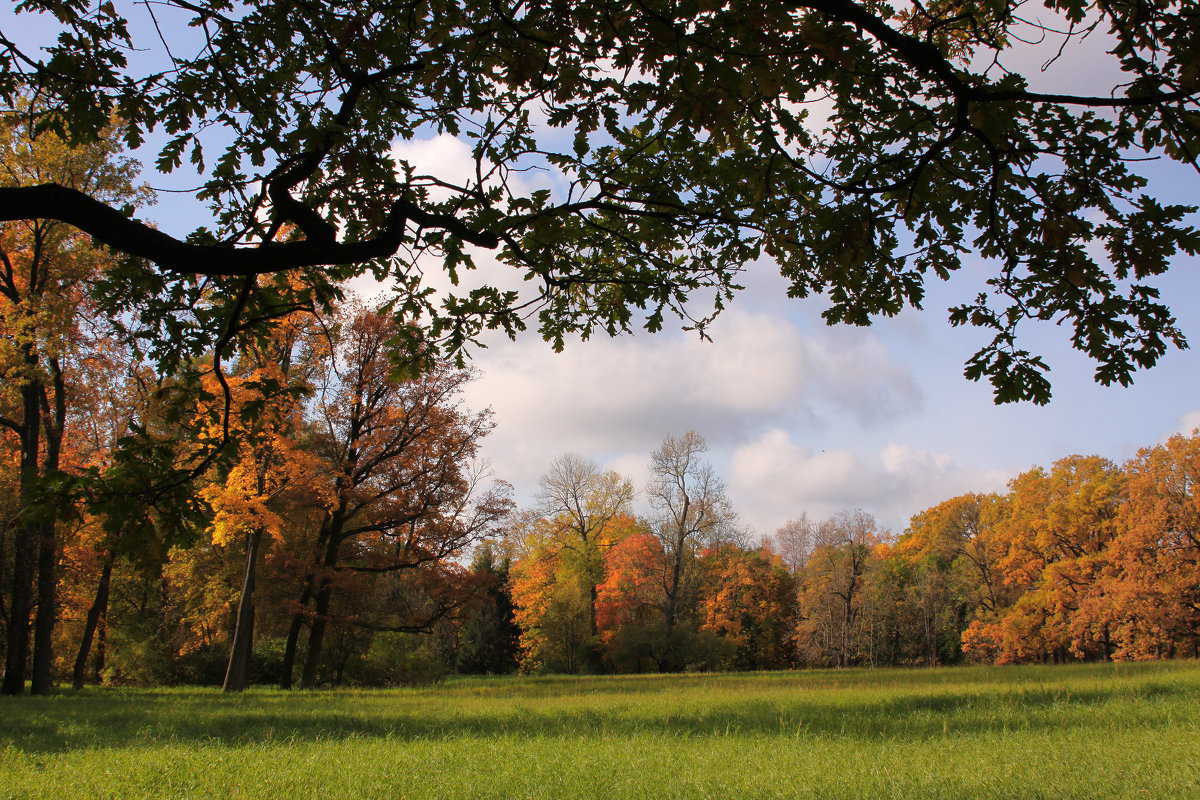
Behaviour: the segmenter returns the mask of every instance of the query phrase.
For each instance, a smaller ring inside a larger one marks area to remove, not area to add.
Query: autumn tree
[[[540,512],[550,521],[552,533],[545,545],[558,550],[559,556],[572,562],[586,589],[588,601],[588,626],[591,637],[598,636],[596,605],[598,585],[604,578],[604,556],[606,549],[617,543],[627,527],[614,525],[619,516],[628,514],[634,495],[633,484],[614,470],[601,471],[597,465],[572,454],[557,457],[539,481],[537,497]]]
[[[209,414],[213,426],[234,426],[229,435],[233,439],[220,476],[201,489],[201,496],[212,506],[211,540],[215,547],[225,547],[243,540],[245,560],[226,677],[223,686],[226,691],[240,691],[248,686],[255,619],[254,595],[261,552],[266,542],[283,542],[287,521],[279,505],[296,505],[298,492],[310,506],[326,506],[330,501],[326,465],[311,451],[303,437],[303,400],[325,355],[320,339],[318,322],[310,311],[300,310],[282,320],[266,335],[242,343],[240,359],[233,376],[225,380],[225,387],[217,388],[215,375],[210,376],[210,395],[215,403],[223,402],[226,388],[233,404],[229,411]]]
[[[828,295],[827,321],[859,324],[923,304],[929,280],[948,280],[969,252],[988,259],[988,281],[949,310],[952,324],[979,326],[992,337],[967,363],[967,377],[991,381],[998,400],[1048,400],[1047,364],[1020,339],[1030,321],[1054,320],[1095,363],[1099,383],[1122,383],[1186,340],[1155,285],[1175,254],[1200,248],[1185,206],[1165,205],[1145,190],[1141,161],[1164,158],[1195,169],[1198,144],[1195,10],[1188,4],[1069,3],[899,6],[843,0],[778,0],[756,4],[580,4],[321,0],[297,5],[255,0],[164,0],[170,11],[134,25],[129,16],[154,11],[142,5],[24,0],[16,11],[43,19],[0,37],[0,95],[11,108],[22,91],[44,98],[30,122],[81,143],[97,139],[115,113],[131,148],[157,132],[157,168],[199,172],[196,200],[215,206],[215,220],[188,234],[173,234],[123,214],[123,201],[56,181],[0,188],[0,219],[65,221],[127,256],[107,299],[143,311],[144,333],[161,341],[189,336],[161,321],[191,297],[198,274],[221,300],[213,314],[193,319],[195,335],[216,338],[232,318],[254,319],[238,296],[261,273],[301,269],[318,291],[370,269],[397,282],[397,313],[424,323],[401,332],[461,349],[492,325],[514,333],[534,309],[541,334],[560,348],[569,335],[661,327],[669,314],[702,329],[711,315],[687,303],[701,296],[719,311],[734,293],[739,270],[763,254],[775,260],[793,296]],[[1053,63],[1073,58],[1093,32],[1108,39],[1083,91],[1043,91],[1022,42],[1047,40]],[[470,149],[469,162],[423,166],[404,160],[394,145],[430,131],[460,136]],[[485,250],[529,280],[526,294],[465,278]],[[459,290],[427,294],[417,259],[433,254]],[[561,181],[553,188],[511,179],[529,169],[550,169]],[[286,223],[301,231],[295,241],[275,241]],[[401,355],[435,358],[435,350],[407,347]],[[829,114],[817,125],[809,117],[817,101]]]
[[[999,614],[1000,659],[1010,661],[1040,660],[1092,656],[1107,657],[1113,649],[1106,619],[1093,619],[1086,611],[1096,603],[1094,593],[1102,589],[1097,579],[1107,568],[1107,546],[1117,533],[1116,517],[1124,495],[1123,476],[1115,464],[1100,457],[1071,456],[1057,461],[1048,472],[1038,467],[1013,479],[1003,516],[995,522],[996,536],[1004,550],[997,563],[1007,585],[1020,593],[1013,605]]]
[[[598,587],[597,620],[601,643],[610,647],[615,636],[633,626],[638,626],[661,618],[662,597],[661,574],[664,557],[660,541],[634,523],[631,527],[634,532],[618,541],[604,556],[604,582]]]
[[[96,307],[88,290],[115,262],[107,253],[94,247],[91,238],[66,223],[49,218],[20,218],[0,224],[0,328],[4,333],[0,347],[0,428],[19,442],[19,474],[20,518],[13,531],[13,557],[3,692],[14,695],[23,692],[29,644],[29,617],[36,607],[33,631],[32,693],[45,694],[51,689],[53,629],[57,618],[56,574],[59,546],[56,536],[56,519],[63,511],[63,454],[72,389],[78,392],[86,376],[69,371],[82,366],[88,339],[96,339],[83,320],[98,324]],[[39,113],[37,105],[15,97],[16,105],[0,117],[0,191],[17,191],[26,186],[55,184],[113,204],[134,204],[147,200],[145,192],[135,187],[136,162],[124,155],[118,135],[106,124],[86,146],[72,147],[60,135],[39,135],[31,119]]]
[[[777,669],[793,665],[796,582],[780,556],[763,550],[751,551],[732,545],[724,545],[705,553],[703,557],[705,578],[700,611],[702,629],[719,634],[736,647],[733,665],[740,669]]]
[[[530,510],[516,518],[507,533],[508,546],[521,554],[514,565],[514,601],[522,634],[525,669],[551,669],[569,671],[599,671],[607,632],[601,625],[601,617],[611,612],[612,596],[600,601],[601,584],[609,580],[613,553],[620,559],[625,539],[643,532],[628,510],[633,491],[630,482],[614,471],[600,471],[595,465],[570,455],[556,459],[540,482],[538,510]]]
[[[1143,449],[1125,465],[1127,499],[1118,512],[1118,533],[1108,548],[1112,568],[1101,577],[1104,605],[1088,610],[1108,618],[1114,658],[1139,659],[1188,655],[1195,658],[1200,647],[1200,500],[1196,489],[1200,474],[1200,434],[1194,432],[1189,436],[1177,435],[1156,446]]]
[[[396,380],[387,356],[387,346],[401,334],[392,320],[361,308],[348,307],[338,324],[330,327],[329,357],[312,404],[314,429],[309,446],[325,462],[331,498],[316,535],[303,556],[302,589],[287,640],[282,683],[289,686],[303,625],[309,628],[301,685],[316,686],[326,631],[334,617],[333,597],[340,584],[365,582],[378,591],[397,591],[392,608],[380,607],[371,615],[346,614],[343,622],[374,631],[421,631],[459,606],[463,598],[452,585],[459,575],[446,564],[475,540],[489,534],[510,508],[504,484],[488,485],[487,476],[471,467],[482,438],[492,429],[489,412],[471,413],[461,407],[460,394],[471,373],[442,365],[410,380]],[[427,590],[437,590],[433,603]]]
[[[543,545],[535,545],[529,555],[514,564],[512,571],[512,593],[514,605],[514,618],[520,629],[521,667],[526,672],[550,671],[574,673],[592,665],[595,651],[595,643],[590,628],[590,604],[585,581],[580,580],[576,564],[569,563],[560,550],[552,550]]]
[[[862,608],[865,577],[875,558],[875,549],[882,538],[874,517],[860,509],[840,512],[819,524],[813,550],[801,576],[799,594],[798,646],[807,659],[843,667],[852,665],[857,658],[856,627]]]
[[[962,655],[961,641],[967,628],[994,625],[1000,609],[1012,604],[1012,592],[1006,588],[998,563],[1001,553],[992,527],[999,499],[994,496],[967,494],[947,500],[914,516],[886,557],[895,564],[891,574],[899,581],[897,588],[911,614],[912,627],[901,634],[906,641],[921,643],[920,654],[910,653],[906,657],[932,665],[956,662]]]

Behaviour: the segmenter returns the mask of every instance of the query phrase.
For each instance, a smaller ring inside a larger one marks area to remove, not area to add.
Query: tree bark
[[[329,573],[337,564],[341,540],[341,519],[337,515],[331,522],[331,528],[322,565],[327,572],[320,577],[315,597],[314,617],[310,629],[305,663],[301,679],[301,689],[315,689],[324,636],[327,628],[332,589]]]
[[[280,689],[292,689],[293,678],[299,638],[305,617],[304,611],[312,599],[316,571],[313,567],[305,576],[304,588],[299,603],[299,610],[293,615],[285,648],[283,663],[281,667]],[[320,529],[311,562],[315,565],[327,546],[328,538],[331,531],[332,519]]]
[[[280,677],[280,689],[292,689],[294,671],[299,637],[303,626],[305,615],[303,611],[308,605],[312,596],[311,575],[301,596],[299,604],[300,610],[293,614],[285,647]]]
[[[315,615],[311,624],[306,657],[301,679],[301,688],[306,689],[316,688],[317,682],[317,676],[324,636],[327,627],[331,593],[331,586],[327,578],[323,578],[321,586],[317,592],[315,606]]]
[[[73,688],[82,689],[86,683],[87,663],[93,641],[102,618],[106,616],[114,556],[107,554],[105,559],[94,601],[86,617],[84,630],[73,671]]]
[[[5,676],[0,691],[9,695],[23,694],[29,648],[30,628],[29,619],[33,606],[33,584],[40,526],[36,518],[35,486],[39,476],[39,453],[41,426],[40,404],[42,389],[40,381],[32,380],[21,387],[23,411],[20,433],[21,447],[20,506],[25,517],[17,529],[14,539],[13,576],[10,605],[10,621],[7,639]],[[36,359],[27,351],[25,359],[30,369],[36,366]]]
[[[256,580],[256,563],[262,535],[261,529],[256,529],[247,535],[246,554],[246,562],[241,595],[231,652],[223,687],[224,692],[236,692],[244,690],[249,684],[249,670],[253,641],[253,631],[255,612],[253,597]]]
[[[35,531],[33,526],[26,524],[19,527],[14,538],[13,569],[13,580],[10,603],[10,619],[7,634],[5,672],[3,683],[0,689],[5,695],[18,695],[24,692],[30,630],[29,621],[32,603],[32,586],[34,574],[34,543]]]
[[[33,653],[31,672],[31,694],[43,695],[51,693],[53,682],[53,629],[57,614],[56,589],[56,574],[57,555],[55,522],[51,519],[43,521],[39,526],[37,541],[38,548],[37,567],[37,606],[34,624]]]
[[[31,690],[34,695],[48,694],[52,690],[53,668],[53,629],[57,619],[57,583],[56,570],[58,558],[56,534],[56,508],[47,508],[42,520],[38,548],[38,573],[37,580],[38,602],[35,622]],[[39,385],[39,416],[45,432],[45,455],[40,474],[47,478],[59,472],[60,456],[66,416],[66,391],[60,366],[57,358],[50,358],[45,360],[51,376],[53,410],[49,407],[44,386]]]
[[[96,683],[100,682],[106,665],[107,643],[107,619],[108,607],[106,603],[99,620],[98,629],[96,635],[96,651],[93,666],[93,679]]]

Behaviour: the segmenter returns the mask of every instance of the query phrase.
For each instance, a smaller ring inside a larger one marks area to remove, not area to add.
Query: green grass
[[[429,689],[301,693],[255,690],[233,697],[202,689],[96,689],[47,697],[0,698],[0,798],[388,798],[655,798],[1193,798],[1200,797],[1200,663],[1146,664],[590,678],[461,679]]]

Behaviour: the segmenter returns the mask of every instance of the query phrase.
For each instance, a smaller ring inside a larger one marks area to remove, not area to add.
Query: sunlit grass
[[[98,689],[43,698],[0,699],[0,798],[168,797],[213,798],[795,798],[918,797],[1057,798],[1200,797],[1200,663],[1148,664],[592,678],[463,679],[428,689],[302,693],[255,690],[233,697],[202,689],[139,690]]]

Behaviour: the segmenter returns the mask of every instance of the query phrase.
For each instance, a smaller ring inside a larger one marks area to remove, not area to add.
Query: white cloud
[[[1174,433],[1177,433],[1189,436],[1198,428],[1200,428],[1200,409],[1196,409],[1188,412],[1179,417]]]
[[[666,434],[696,430],[708,439],[714,464],[756,432],[774,426],[824,427],[847,418],[869,427],[914,414],[922,402],[919,390],[908,369],[892,363],[887,349],[874,335],[862,330],[824,331],[808,337],[786,317],[732,308],[713,325],[711,342],[683,332],[572,343],[559,355],[534,336],[499,344],[476,359],[483,375],[469,387],[466,400],[472,408],[492,407],[498,425],[486,448],[498,471],[520,488],[533,484],[552,458],[564,452],[576,452],[617,469],[642,485],[648,456]]]
[[[771,531],[804,511],[812,518],[824,518],[836,512],[860,507],[875,515],[882,525],[899,533],[913,514],[953,496],[972,491],[1001,490],[1011,475],[1001,470],[985,470],[955,463],[949,455],[890,442],[877,453],[864,455],[846,450],[816,452],[794,440],[783,428],[773,428],[735,451],[730,462],[730,486],[732,498],[747,520],[763,531]]]
[[[425,175],[436,177],[440,181],[459,186],[466,186],[476,182],[476,165],[471,146],[465,141],[448,134],[440,134],[430,138],[398,141],[392,148],[392,154],[398,160],[409,164],[417,177]],[[432,185],[429,189],[431,199],[438,201],[447,199],[454,194],[451,190]]]

